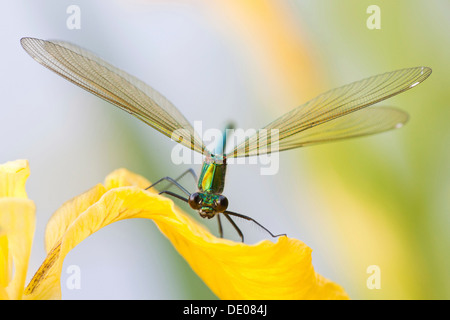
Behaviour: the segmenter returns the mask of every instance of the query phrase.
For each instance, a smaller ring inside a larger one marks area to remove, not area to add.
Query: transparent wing
[[[376,107],[370,109],[360,110],[369,106],[412,88],[426,79],[431,73],[431,69],[426,67],[416,67],[385,73],[361,80],[326,92],[285,114],[239,144],[225,156],[230,157],[243,157],[290,149],[307,145],[377,133],[398,127],[407,121],[407,114],[396,109]]]
[[[336,119],[324,123],[320,126],[316,126],[289,137],[283,140],[283,150],[285,150],[310,145],[363,136],[374,134],[402,127],[408,121],[409,117],[407,113],[399,109],[388,107],[369,107],[355,113],[351,113]],[[273,149],[274,144],[270,145]]]
[[[157,91],[138,79],[113,66],[91,53],[79,47],[69,43],[56,41],[48,41],[32,38],[22,38],[21,43],[26,52],[41,64],[82,88],[98,96],[131,114],[160,132],[191,149],[201,153],[209,153],[201,140],[195,132],[192,126],[173,104]]]

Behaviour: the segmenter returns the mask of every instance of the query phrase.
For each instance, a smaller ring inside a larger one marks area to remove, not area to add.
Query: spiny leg
[[[170,177],[164,177],[158,180],[158,181],[154,183],[150,186],[145,189],[146,190],[150,189],[158,184],[163,181],[167,180],[171,182],[171,184],[173,184],[177,187],[183,192],[187,195],[189,196],[190,194],[191,193],[177,182],[177,181]]]
[[[227,216],[230,215],[245,219],[249,221],[251,221],[256,224],[268,233],[274,238],[281,236],[286,236],[286,234],[279,234],[275,235],[266,228],[261,224],[254,219],[250,217],[237,213],[229,211],[225,211],[223,212],[226,217],[230,220],[231,219]]]
[[[178,177],[179,178],[174,179],[170,177],[164,177],[160,179],[156,182],[154,183],[150,186],[145,189],[146,190],[150,189],[155,186],[161,182],[166,180],[170,182],[169,186],[166,188],[168,188],[173,184],[176,186],[187,195],[189,196],[190,194],[184,187],[180,185],[177,181],[184,177],[186,174],[191,173],[193,177],[197,180],[197,176],[192,168],[190,168]]]
[[[173,192],[165,190],[166,191],[163,191],[159,192],[159,195],[164,194],[166,194],[174,197],[187,203],[188,201],[188,199],[181,196]]]
[[[243,234],[234,221],[229,216],[227,211],[223,212],[224,215],[232,225],[235,229],[239,235],[241,239],[241,242],[244,242],[244,238]]]
[[[187,170],[183,173],[177,178],[175,180],[177,181],[184,177],[186,174],[191,173],[191,174],[195,180],[195,184],[198,180],[198,179],[197,175],[194,170],[194,169],[191,168]]]

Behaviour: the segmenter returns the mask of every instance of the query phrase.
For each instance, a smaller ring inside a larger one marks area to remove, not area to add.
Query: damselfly
[[[205,156],[197,185],[199,191],[192,193],[178,183],[179,179],[189,172],[196,176],[191,168],[176,179],[164,177],[146,189],[152,188],[163,181],[168,181],[179,188],[185,196],[166,190],[159,192],[177,198],[187,203],[204,218],[218,217],[219,235],[223,236],[220,213],[226,218],[236,230],[243,242],[245,237],[230,216],[238,217],[254,222],[274,237],[281,235],[275,235],[255,220],[247,216],[227,210],[229,201],[222,193],[224,188],[227,160],[232,158],[256,156],[273,151],[271,145],[276,143],[279,151],[348,138],[363,136],[401,127],[408,119],[408,114],[398,109],[390,107],[369,107],[372,105],[409,89],[424,81],[431,73],[431,69],[427,67],[407,68],[381,74],[348,84],[321,94],[308,102],[295,108],[266,126],[236,146],[229,153],[213,153],[208,150],[186,118],[160,93],[136,78],[115,67],[89,52],[70,43],[55,41],[48,41],[32,38],[21,38],[21,45],[36,61],[75,84],[126,111],[170,138],[187,147]],[[278,129],[278,139],[268,139],[265,133],[273,129]]]

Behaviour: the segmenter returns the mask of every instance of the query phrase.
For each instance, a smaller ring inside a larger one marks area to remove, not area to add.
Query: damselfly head
[[[196,192],[191,194],[188,200],[188,204],[189,204],[191,208],[198,211],[201,217],[209,219],[213,217],[218,213],[223,212],[227,209],[228,205],[228,200],[225,196],[207,193]]]

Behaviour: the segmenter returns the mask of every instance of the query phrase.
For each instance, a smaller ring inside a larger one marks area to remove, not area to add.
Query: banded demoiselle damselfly
[[[209,151],[192,126],[173,104],[157,91],[143,82],[106,62],[95,55],[73,44],[59,41],[48,41],[32,38],[22,38],[21,43],[26,52],[38,62],[66,79],[131,114],[150,126],[181,144],[205,156],[197,185],[198,191],[191,193],[177,182],[188,172],[196,176],[192,168],[176,179],[164,177],[146,189],[152,188],[163,181],[168,181],[186,195],[184,197],[167,189],[159,192],[179,199],[187,203],[204,218],[217,217],[220,237],[224,237],[220,217],[221,213],[231,224],[244,242],[244,236],[230,215],[252,221],[269,233],[273,237],[281,236],[272,233],[253,218],[228,210],[228,200],[223,194],[227,164],[227,159],[262,155],[273,151],[271,146],[276,143],[278,152],[300,147],[373,134],[401,127],[408,119],[408,113],[392,107],[369,107],[377,103],[414,87],[426,79],[433,72],[427,67],[417,67],[402,69],[377,75],[339,87],[324,93],[283,115],[237,145],[230,152],[214,153]],[[269,139],[267,132],[274,129],[279,133],[277,139]],[[225,150],[226,138],[224,138],[222,149]]]

